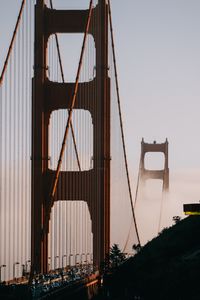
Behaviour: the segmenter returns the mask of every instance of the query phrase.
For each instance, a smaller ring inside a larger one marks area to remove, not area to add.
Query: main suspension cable
[[[162,195],[160,207],[159,217],[158,228],[158,235],[161,229],[162,214],[163,212],[163,206],[165,195],[166,191],[165,193],[164,187],[164,183],[163,181],[162,194]]]
[[[137,182],[135,194],[134,207],[134,212],[136,209],[136,205],[138,197],[138,194],[140,182],[140,175],[141,163],[141,159],[140,157],[139,169],[138,171]],[[129,231],[127,237],[123,250],[124,253],[126,248],[127,247],[131,232],[131,229],[134,222],[133,218],[132,221],[130,225]]]
[[[11,54],[12,49],[16,36],[17,32],[20,22],[22,16],[23,10],[26,0],[22,0],[21,6],[20,9],[17,20],[14,31],[12,37],[9,48],[7,54],[4,64],[2,72],[0,78],[0,85],[2,84],[5,72],[8,64],[9,58]]]
[[[111,37],[112,47],[113,53],[114,67],[116,86],[117,94],[117,98],[119,113],[120,124],[121,130],[122,139],[123,149],[125,164],[129,192],[131,208],[132,210],[132,214],[136,231],[137,238],[139,243],[140,243],[140,240],[137,226],[136,221],[133,204],[133,200],[130,182],[130,180],[128,168],[128,164],[126,152],[125,141],[123,129],[122,115],[121,110],[120,98],[119,89],[118,79],[116,63],[116,59],[114,42],[114,38],[112,22],[111,9],[110,4],[110,0],[108,0],[108,8],[110,25]]]
[[[141,158],[140,156],[139,171],[138,169],[137,183],[135,195],[134,207],[134,211],[136,209],[136,205],[138,197],[138,194],[140,182],[141,168]]]

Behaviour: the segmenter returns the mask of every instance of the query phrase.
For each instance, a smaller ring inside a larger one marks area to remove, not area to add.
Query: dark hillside
[[[118,297],[115,299],[125,299],[124,296],[118,296],[123,294],[132,295],[141,295],[145,299],[149,300],[150,299],[170,300],[175,299],[200,300],[200,216],[192,216],[181,221],[177,224],[165,230],[156,238],[146,244],[137,255],[127,261],[119,268],[107,282],[111,289],[111,291]],[[135,299],[130,297],[126,299]]]

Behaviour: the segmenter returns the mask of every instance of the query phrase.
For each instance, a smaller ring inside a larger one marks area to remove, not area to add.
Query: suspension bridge
[[[116,241],[125,252],[130,252],[132,245],[140,242],[134,211],[134,200],[132,194],[127,162],[118,82],[110,0],[91,0],[87,9],[79,10],[55,7],[52,0],[23,1],[22,0],[20,10],[0,79],[0,140],[0,241],[0,280],[6,283],[28,282],[32,284],[39,276],[46,282],[51,273],[55,285],[58,280],[56,276],[56,270],[62,270],[62,281],[70,275],[80,279],[80,268],[84,278],[100,268],[101,264],[109,252],[113,230],[122,232],[121,241]],[[73,55],[62,48],[63,40],[70,43],[70,38],[77,36],[81,42],[76,72],[75,81],[66,81],[66,74],[70,69],[66,69],[63,64],[65,56]],[[121,214],[116,216],[117,206]],[[127,233],[131,225],[131,234]]]

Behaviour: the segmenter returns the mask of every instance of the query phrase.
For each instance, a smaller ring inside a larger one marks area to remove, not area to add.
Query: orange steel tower
[[[39,272],[46,273],[48,269],[48,228],[45,228],[45,220],[50,220],[50,211],[52,204],[49,198],[49,190],[52,182],[55,176],[55,171],[49,168],[49,158],[48,136],[50,116],[53,111],[60,109],[70,109],[70,99],[74,87],[74,83],[60,83],[50,81],[47,77],[47,46],[50,35],[57,33],[84,33],[87,21],[89,10],[56,10],[47,8],[45,4],[45,0],[37,0],[35,8],[35,54],[33,88],[32,113],[32,258],[32,267],[35,272]],[[96,75],[94,79],[88,82],[83,82],[79,83],[75,109],[83,109],[89,111],[92,117],[93,123],[93,154],[94,164],[93,169],[86,171],[61,171],[58,182],[58,186],[54,197],[54,201],[82,200],[87,202],[92,220],[93,244],[93,259],[95,264],[99,265],[109,251],[110,241],[110,80],[108,76],[108,9],[106,0],[100,0],[96,7],[92,8],[92,18],[98,18],[98,30],[89,29],[89,33],[94,38],[96,53]],[[93,89],[98,86],[98,93],[95,94],[95,100]],[[82,96],[87,89],[87,99]]]

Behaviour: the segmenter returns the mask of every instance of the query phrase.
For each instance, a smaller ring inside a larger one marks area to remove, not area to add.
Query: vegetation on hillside
[[[125,260],[126,259],[124,254],[120,249],[118,245],[119,244],[114,244],[110,249],[110,251],[108,255],[107,255],[105,260],[102,264],[102,273],[105,273],[113,271],[121,265]]]
[[[184,299],[191,300],[200,300],[200,286],[199,282],[200,268],[200,216],[192,216],[181,221],[175,222],[175,225],[162,231],[159,236],[146,244],[135,256],[124,263],[116,270],[106,283],[109,288],[111,294],[117,299],[135,299],[131,296],[140,295],[144,299],[151,300],[180,300]]]

